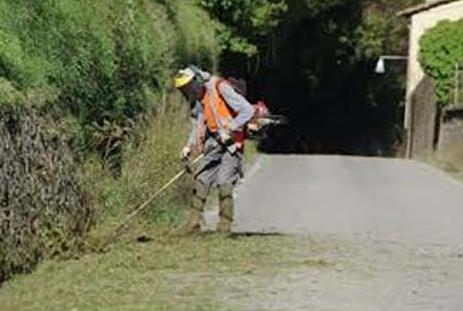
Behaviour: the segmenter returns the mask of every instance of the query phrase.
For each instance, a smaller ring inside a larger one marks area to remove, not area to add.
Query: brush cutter
[[[121,231],[141,213],[148,208],[151,203],[160,196],[168,189],[179,180],[186,174],[190,174],[192,171],[191,167],[198,163],[205,155],[202,154],[192,161],[184,160],[184,164],[185,168],[180,172],[176,175],[168,182],[144,202],[140,205],[131,213],[116,226],[106,240],[104,244],[104,248],[105,247],[114,242],[118,238]]]

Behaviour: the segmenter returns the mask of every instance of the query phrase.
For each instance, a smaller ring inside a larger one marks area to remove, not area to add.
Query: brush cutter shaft
[[[164,186],[151,196],[136,209],[123,220],[113,231],[112,236],[116,235],[118,232],[120,230],[133,220],[137,216],[148,207],[151,202],[152,202],[163,193],[180,179],[187,173],[190,171],[186,168],[180,172],[167,183]],[[201,155],[192,161],[190,165],[193,165],[199,162],[205,155]]]

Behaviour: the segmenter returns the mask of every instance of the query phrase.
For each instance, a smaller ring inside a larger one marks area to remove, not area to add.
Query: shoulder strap
[[[229,82],[225,79],[221,78],[217,78],[217,80],[215,82],[215,87],[218,94],[221,95],[220,91],[220,87],[223,83],[227,83]]]
[[[236,91],[235,87],[227,79],[221,78],[217,78],[217,80],[215,84],[216,93],[223,101],[226,105],[226,106],[232,114],[233,113],[233,109],[230,107],[228,103],[223,96],[220,91],[220,86],[225,83],[226,84],[227,84],[231,87]],[[239,95],[239,92],[238,93]]]

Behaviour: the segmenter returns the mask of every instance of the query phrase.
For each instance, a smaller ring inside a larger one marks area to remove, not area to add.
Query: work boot
[[[233,185],[220,185],[219,188],[219,222],[217,226],[217,233],[230,234],[231,232],[233,221],[234,213],[233,190]]]
[[[198,211],[191,208],[187,211],[187,219],[185,223],[180,229],[179,234],[184,236],[195,235],[200,234],[203,221],[201,212]]]
[[[187,219],[185,225],[182,226],[181,231],[182,235],[192,235],[201,233],[201,229],[204,224],[202,215],[206,202],[208,193],[208,189],[204,186],[202,182],[196,180],[191,200],[191,207],[187,211]]]

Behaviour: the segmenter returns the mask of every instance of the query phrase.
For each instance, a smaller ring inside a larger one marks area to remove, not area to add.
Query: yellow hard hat
[[[176,88],[180,88],[186,85],[191,82],[194,78],[195,77],[195,73],[191,68],[188,68],[180,70],[179,71],[177,75],[174,80],[175,86]]]

